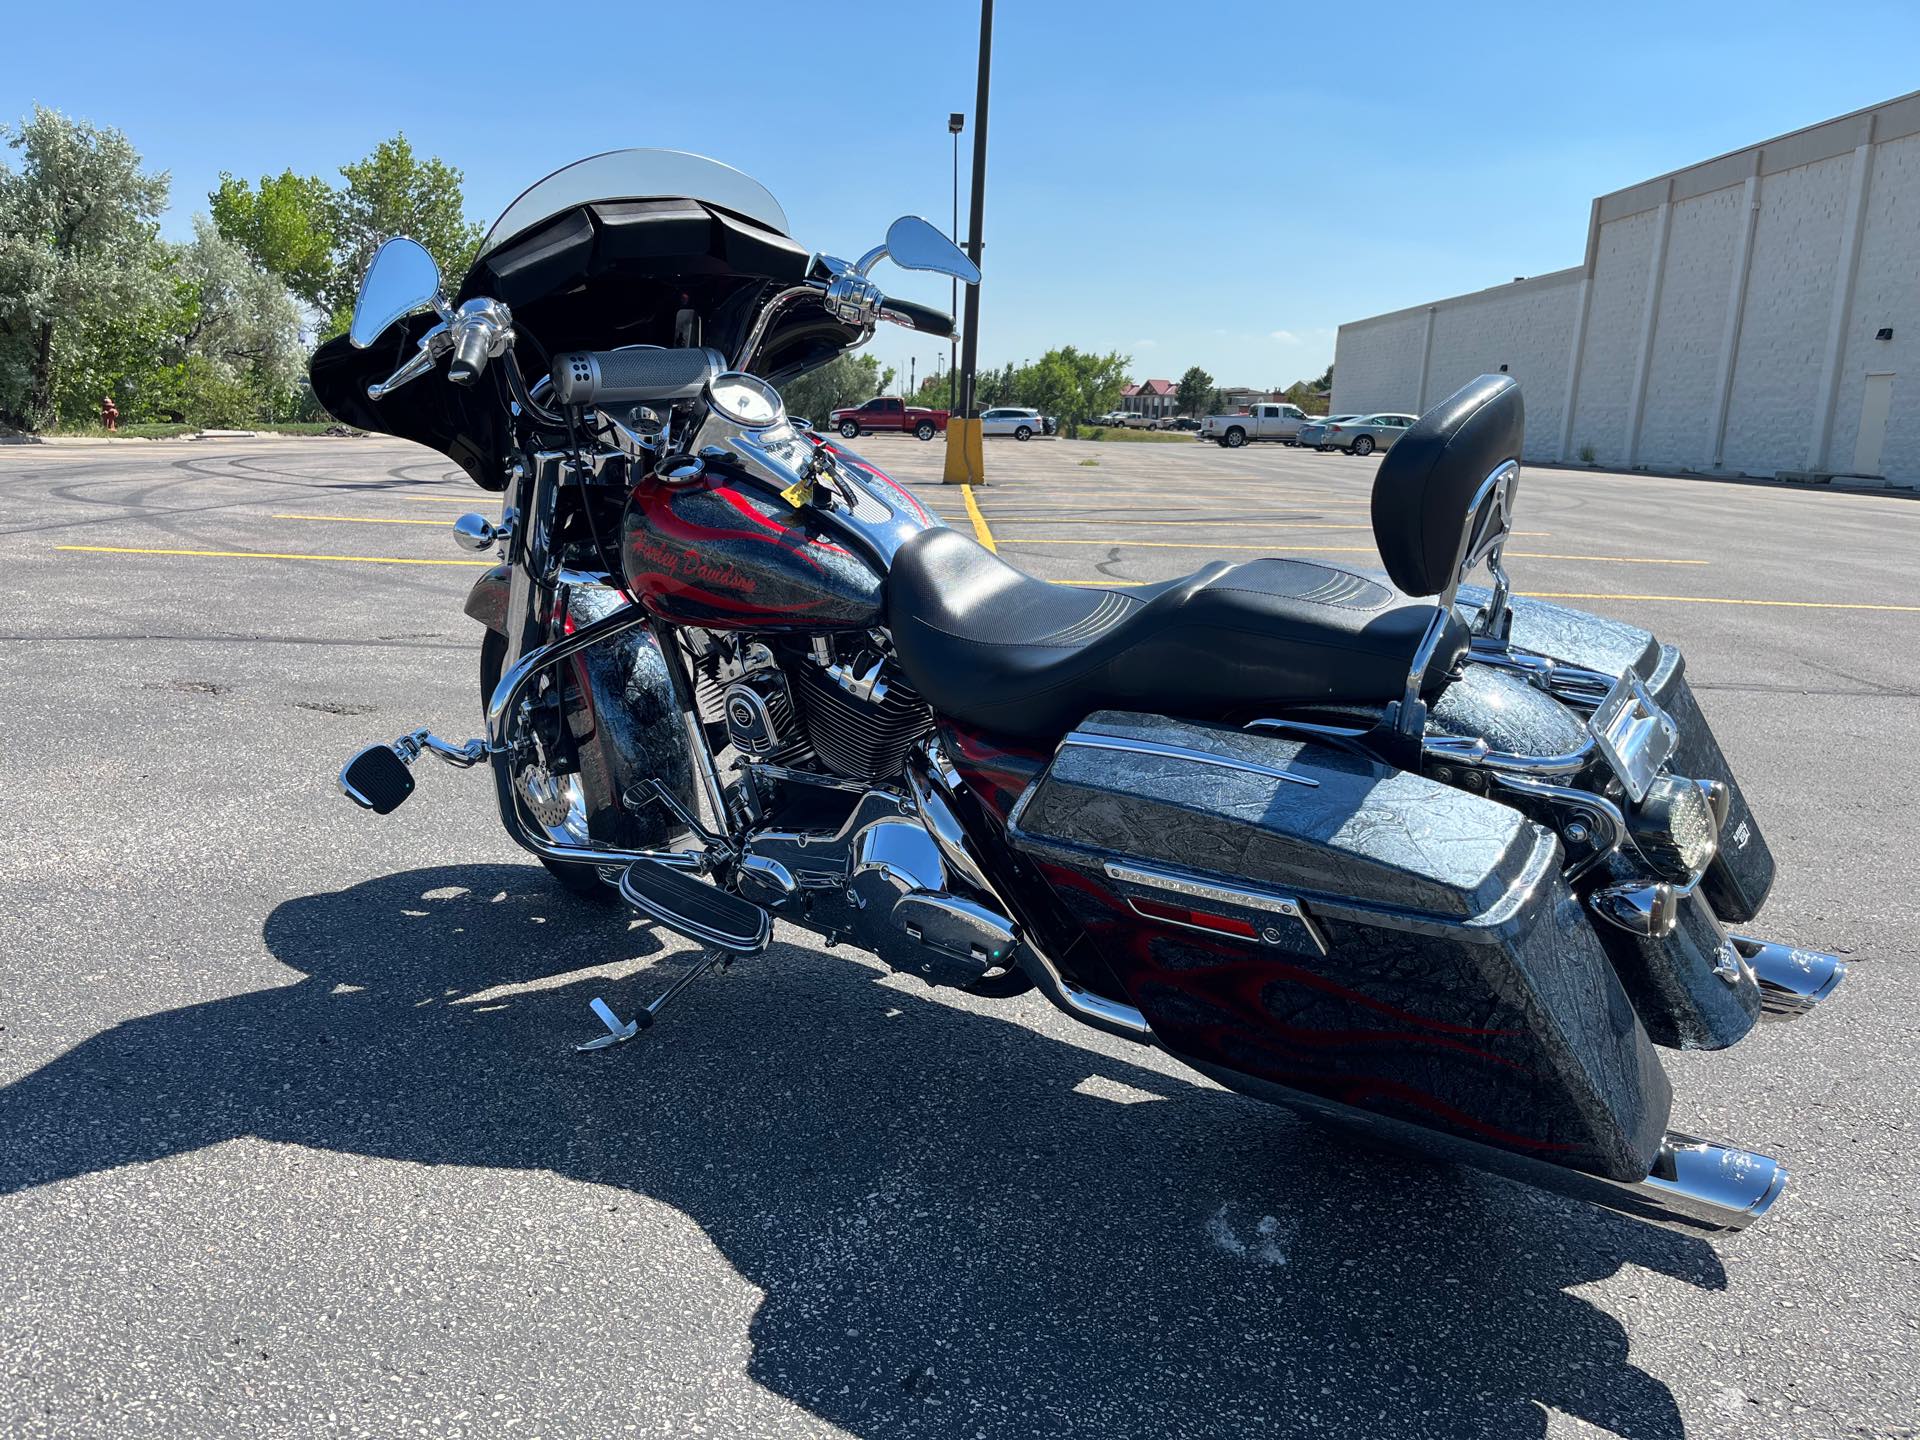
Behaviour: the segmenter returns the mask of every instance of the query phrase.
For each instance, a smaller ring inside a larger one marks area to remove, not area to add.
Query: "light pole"
[[[980,36],[970,201],[968,256],[979,267],[983,243],[983,221],[991,47],[994,0],[981,0]],[[976,375],[980,285],[970,283],[962,339],[960,365],[963,375],[959,401],[960,413],[969,418],[973,416]]]
[[[952,137],[953,166],[952,173],[952,222],[949,239],[958,247],[958,143],[965,124],[964,112],[951,112],[949,116],[949,130]],[[950,338],[949,377],[949,413],[955,409],[957,396],[958,339]],[[950,279],[950,315],[958,311],[957,279]]]

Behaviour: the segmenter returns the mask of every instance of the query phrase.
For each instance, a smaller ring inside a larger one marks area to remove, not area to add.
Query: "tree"
[[[472,262],[485,231],[465,220],[461,172],[435,157],[419,161],[404,134],[397,134],[360,161],[341,168],[347,184],[336,196],[334,210],[336,270],[329,288],[322,294],[331,312],[350,306],[368,261],[379,244],[396,235],[406,235],[420,242],[436,260],[450,291],[456,287]]]
[[[1214,392],[1214,379],[1208,372],[1196,365],[1188,368],[1177,384],[1176,405],[1181,414],[1196,415],[1204,413]]]
[[[884,392],[896,374],[891,367],[882,367],[877,358],[870,355],[841,354],[831,361],[788,382],[781,391],[789,414],[808,419],[824,429],[832,410],[857,405]]]
[[[241,248],[225,239],[205,217],[195,217],[195,241],[179,250],[175,268],[191,290],[194,302],[191,319],[180,338],[183,356],[201,356],[217,379],[238,385],[265,408],[283,409],[289,406],[305,365],[299,338],[299,314],[287,286],[255,265]]]
[[[333,196],[330,186],[316,177],[301,177],[288,170],[277,177],[261,177],[257,189],[223,171],[218,187],[209,197],[212,221],[220,236],[241,249],[262,269],[279,277],[292,292],[311,307],[325,308],[324,296],[335,274]]]
[[[404,134],[398,134],[358,161],[342,167],[343,187],[287,171],[276,177],[262,177],[256,187],[225,173],[208,200],[218,232],[342,330],[373,250],[388,238],[403,234],[420,242],[433,256],[450,291],[456,288],[474,258],[484,231],[464,218],[463,173],[435,157],[419,159]]]
[[[0,129],[10,148],[21,153],[20,169],[0,168],[0,415],[23,428],[37,428],[64,412],[91,410],[125,373],[148,364],[155,333],[180,300],[157,235],[157,221],[167,202],[169,176],[146,172],[124,133],[83,123],[38,106],[30,120]]]

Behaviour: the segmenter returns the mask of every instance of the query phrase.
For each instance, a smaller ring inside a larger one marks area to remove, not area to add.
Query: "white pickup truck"
[[[1245,413],[1206,416],[1201,422],[1200,439],[1213,441],[1226,448],[1237,448],[1253,441],[1278,441],[1291,445],[1309,418],[1298,407],[1288,403],[1260,402],[1249,405]]]

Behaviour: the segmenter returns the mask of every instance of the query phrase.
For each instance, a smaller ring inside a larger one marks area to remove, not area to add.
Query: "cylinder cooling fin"
[[[934,729],[933,713],[917,692],[876,663],[870,670],[857,666],[806,664],[797,667],[796,696],[805,734],[823,766],[847,778],[876,781],[901,773],[914,744]]]

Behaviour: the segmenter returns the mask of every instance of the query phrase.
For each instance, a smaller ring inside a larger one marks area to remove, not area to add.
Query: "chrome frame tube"
[[[653,622],[650,627],[663,656],[688,747],[693,757],[703,796],[711,812],[711,827],[714,833],[731,843],[738,840],[738,829],[727,807],[724,790],[700,719],[693,689],[675,632],[663,623]]]

